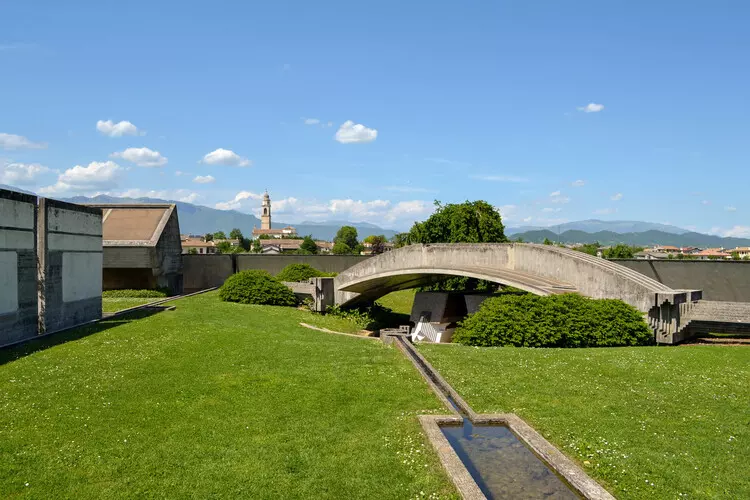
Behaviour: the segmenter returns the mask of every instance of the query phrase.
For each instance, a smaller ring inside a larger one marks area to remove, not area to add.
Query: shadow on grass
[[[54,333],[37,338],[33,338],[21,344],[0,348],[0,366],[42,350],[72,341],[78,340],[105,330],[126,324],[136,320],[145,318],[164,310],[160,308],[145,308],[110,318],[105,318],[95,323]]]

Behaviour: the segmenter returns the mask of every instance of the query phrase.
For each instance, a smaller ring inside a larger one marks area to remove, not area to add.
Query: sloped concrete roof
[[[103,246],[137,246],[142,247],[156,246],[169,219],[176,208],[174,204],[87,204],[102,209],[103,219]]]

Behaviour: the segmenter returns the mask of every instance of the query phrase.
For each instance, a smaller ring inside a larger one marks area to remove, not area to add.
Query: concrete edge
[[[616,498],[593,479],[582,469],[517,415],[513,414],[478,414],[466,402],[425,358],[408,341],[399,342],[399,346],[405,354],[404,350],[409,349],[430,370],[434,376],[460,408],[467,414],[470,421],[475,424],[498,424],[505,425],[530,449],[547,465],[567,482],[571,488],[587,499],[594,500],[610,500]],[[429,385],[444,404],[450,404],[438,386],[417,362],[412,363],[427,381]],[[435,426],[444,423],[456,423],[449,417],[435,417]],[[431,440],[436,450],[440,455],[439,442]],[[459,414],[451,407],[452,412]],[[441,431],[440,436],[445,439]]]
[[[378,337],[369,336],[365,336],[349,333],[339,332],[320,327],[313,326],[303,322],[300,322],[299,325],[306,328],[313,330],[334,334],[352,337],[364,339],[374,340],[378,340]]]
[[[477,418],[473,423],[478,424],[504,424],[539,457],[571,486],[575,490],[585,498],[595,500],[612,500],[616,498],[594,480],[582,469],[523,420],[515,414],[479,414]]]
[[[463,418],[451,416],[417,415],[419,420],[426,435],[433,447],[445,471],[463,499],[468,500],[483,500],[487,498],[481,490],[450,444],[440,428],[440,424],[460,424]]]

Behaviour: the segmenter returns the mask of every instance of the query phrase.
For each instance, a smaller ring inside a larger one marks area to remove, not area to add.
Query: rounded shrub
[[[169,296],[169,291],[165,289],[142,289],[138,290],[132,289],[124,289],[120,290],[107,290],[102,292],[102,298],[164,298]]]
[[[641,313],[636,309],[620,300],[612,299],[591,299],[575,294],[567,294],[542,297],[530,294],[514,295],[508,294],[486,299],[477,311],[460,323],[453,336],[453,342],[475,346],[560,347],[603,347],[647,345],[653,343],[653,336]]]
[[[276,277],[277,281],[296,282],[305,281],[311,278],[328,276],[329,275],[307,264],[299,263],[287,265]]]
[[[236,302],[246,304],[253,304],[287,306],[295,306],[298,302],[296,296],[289,288],[276,280],[267,271],[255,270],[246,270],[233,275],[228,278],[219,290],[219,296],[222,301]]]

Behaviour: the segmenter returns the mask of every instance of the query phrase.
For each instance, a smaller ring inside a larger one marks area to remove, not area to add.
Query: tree
[[[597,256],[598,251],[600,247],[599,242],[589,243],[578,246],[573,249],[583,252],[593,256]]]
[[[628,245],[622,244],[618,244],[605,250],[602,252],[602,256],[607,259],[632,259],[634,256],[634,248]]]
[[[345,243],[340,241],[335,243],[334,244],[332,248],[332,253],[340,255],[345,254],[351,254],[352,252],[352,248]]]
[[[409,232],[409,242],[414,243],[485,243],[504,242],[508,241],[504,233],[504,227],[500,213],[490,204],[482,200],[471,202],[467,201],[463,203],[442,205],[439,201],[435,201],[436,210],[425,222],[416,222]]]
[[[260,241],[260,239],[255,239],[252,244],[251,251],[254,253],[262,253],[262,245]]]
[[[303,238],[303,241],[300,245],[300,252],[307,254],[318,254],[318,249],[317,245],[311,236],[312,235],[308,235]]]
[[[370,245],[370,249],[372,254],[380,254],[384,252],[386,247],[385,248],[386,239],[384,235],[371,235],[362,240],[366,243]]]
[[[731,259],[734,260],[741,260],[741,258],[739,252],[735,251],[731,252]]]
[[[198,254],[198,252],[196,248],[194,247],[190,247],[188,251],[188,254],[193,255]]]
[[[236,228],[235,228],[233,229],[232,229],[229,235],[229,238],[235,240],[240,240],[240,242],[243,238],[243,235],[240,229]]]
[[[552,241],[545,237],[543,244],[546,245],[550,246],[554,244]]]
[[[226,253],[231,253],[233,252],[231,243],[229,241],[225,240],[217,244],[216,247],[218,252],[223,254]]]
[[[213,240],[223,240],[227,239],[225,233],[222,231],[218,231],[213,234]]]
[[[204,237],[204,241],[209,242],[209,241],[213,241],[213,234],[211,233],[206,233]]]
[[[333,241],[335,245],[337,243],[342,243],[349,247],[350,251],[358,245],[358,233],[356,228],[352,226],[342,226],[338,231]]]
[[[410,244],[409,237],[409,233],[396,233],[391,239],[391,241],[396,249]]]

